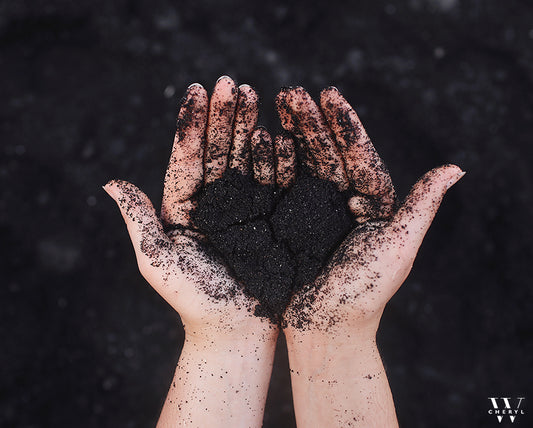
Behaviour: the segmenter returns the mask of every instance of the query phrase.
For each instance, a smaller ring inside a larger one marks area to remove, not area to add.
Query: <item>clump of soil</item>
[[[258,184],[250,177],[230,168],[222,178],[205,186],[198,196],[198,206],[192,213],[193,222],[207,237],[211,245],[219,252],[238,280],[244,284],[244,292],[260,301],[255,310],[256,315],[268,317],[277,322],[295,292],[314,280],[332,253],[356,223],[349,211],[347,203],[349,195],[339,192],[333,183],[316,178],[304,173],[300,174],[293,186],[286,190]]]

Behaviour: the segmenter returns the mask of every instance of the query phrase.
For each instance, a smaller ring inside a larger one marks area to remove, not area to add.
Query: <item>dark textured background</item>
[[[167,1],[33,1],[11,0],[0,3],[0,173],[2,181],[0,212],[3,281],[0,290],[0,425],[7,427],[143,427],[155,424],[184,339],[177,314],[141,279],[120,213],[100,187],[111,177],[127,179],[142,187],[156,202],[160,201],[162,181],[172,142],[179,97],[190,83],[197,81],[210,88],[222,73],[253,85],[263,98],[260,122],[275,132],[279,129],[272,102],[281,85],[302,84],[316,96],[321,88],[334,83],[356,108],[392,175],[401,196],[424,171],[446,162],[458,163],[468,174],[450,191],[423,245],[411,275],[387,308],[378,338],[403,427],[498,427],[496,419],[487,415],[489,396],[526,396],[526,415],[513,426],[532,426],[532,294],[532,178],[533,6],[527,1],[437,0],[359,1],[348,7],[329,1],[313,5],[307,0],[292,3]],[[265,417],[265,427],[294,426],[285,350],[280,344]]]

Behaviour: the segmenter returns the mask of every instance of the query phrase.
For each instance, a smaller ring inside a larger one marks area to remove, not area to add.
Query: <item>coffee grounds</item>
[[[333,183],[303,173],[298,176],[293,186],[286,190],[281,190],[269,185],[260,185],[249,176],[243,175],[236,170],[228,169],[222,178],[206,185],[200,192],[197,199],[198,205],[191,215],[194,223],[223,258],[237,280],[244,284],[244,292],[260,301],[255,310],[255,314],[278,322],[294,293],[314,280],[333,252],[352,228],[357,225],[348,209],[347,201],[350,195],[338,191]]]

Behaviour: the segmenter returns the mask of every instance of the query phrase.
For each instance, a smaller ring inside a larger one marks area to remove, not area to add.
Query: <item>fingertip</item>
[[[233,93],[237,92],[237,87],[235,82],[231,77],[225,75],[216,80],[215,89],[222,90],[229,90]]]
[[[445,169],[451,171],[457,172],[458,173],[463,172],[461,168],[458,166],[454,164],[448,163],[450,164],[445,164],[439,167],[435,168],[436,169]]]
[[[321,91],[321,97],[325,97],[330,95],[333,94],[340,94],[340,92],[337,87],[333,86],[328,86]]]
[[[107,193],[108,189],[112,187],[115,181],[115,179],[113,179],[109,180],[106,184],[105,183],[102,187]]]
[[[303,87],[299,86],[292,89],[288,94],[288,103],[289,107],[294,113],[299,113],[307,110],[314,111],[318,108],[315,103],[307,91]]]
[[[308,94],[304,87],[300,86],[293,86],[288,89],[287,93],[292,96],[297,95],[308,95]]]
[[[143,192],[135,185],[127,181],[119,179],[110,180],[106,185],[102,186],[106,192],[118,202],[121,197],[124,197],[131,200],[139,195],[145,196]]]
[[[207,91],[205,89],[202,85],[198,83],[194,83],[187,88],[187,94],[190,95],[203,95],[203,94],[207,95]]]
[[[425,176],[432,180],[440,181],[446,191],[450,188],[466,174],[459,166],[452,164],[447,164],[442,166],[435,168],[427,173]]]
[[[123,180],[113,179],[107,182],[102,188],[112,199],[116,200],[118,196],[119,192],[118,186],[121,181]]]
[[[112,197],[111,190],[112,185],[110,180],[110,182],[106,183],[105,185],[101,186],[102,188],[108,195]]]
[[[180,104],[180,114],[182,113],[183,109],[187,109],[189,107],[193,108],[193,105],[199,108],[205,105],[206,106],[202,108],[207,108],[207,100],[208,102],[207,92],[201,84],[197,83],[193,83],[186,89],[185,93],[182,98]]]
[[[237,88],[235,81],[228,76],[225,75],[220,77],[216,82],[214,88],[212,96],[212,102],[215,97],[229,98],[236,98],[238,89]]]
[[[407,224],[411,223],[411,228],[419,227],[418,232],[416,236],[423,236],[429,227],[448,189],[456,183],[465,173],[457,165],[448,164],[430,170],[419,179],[412,188],[396,215],[397,221],[401,223]]]
[[[256,91],[248,84],[242,84],[238,87],[238,91],[239,97],[249,103],[256,103],[258,100],[258,96]]]
[[[320,98],[320,102],[322,109],[337,107],[343,104],[347,104],[344,98],[338,89],[333,86],[329,86],[331,87],[326,88],[321,91]]]
[[[458,172],[447,182],[446,186],[446,190],[450,189],[453,185],[455,185],[466,173],[463,171],[459,171],[461,172]]]

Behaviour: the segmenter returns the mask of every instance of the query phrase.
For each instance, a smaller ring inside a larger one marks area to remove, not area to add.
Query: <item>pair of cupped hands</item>
[[[265,128],[257,128],[258,96],[250,85],[237,86],[231,78],[224,76],[217,81],[210,99],[205,89],[198,83],[188,88],[181,104],[172,152],[165,178],[160,217],[146,195],[133,184],[119,180],[111,180],[103,188],[117,203],[125,220],[135,251],[140,272],[151,285],[180,315],[187,333],[207,335],[241,335],[243,331],[278,329],[267,320],[252,315],[256,302],[242,292],[242,287],[231,275],[222,261],[216,261],[205,253],[189,215],[195,204],[195,197],[203,186],[222,177],[227,168],[234,168],[245,174],[252,174],[257,182],[286,188],[294,182],[296,171],[295,140],[290,134],[300,139],[306,151],[305,161],[310,170],[320,178],[334,182],[340,191],[351,189],[354,194],[348,206],[360,223],[344,241],[315,281],[319,286],[310,284],[294,297],[282,318],[285,329],[291,331],[298,325],[296,310],[308,312],[305,330],[327,329],[335,318],[335,328],[361,326],[377,328],[383,308],[408,275],[419,247],[445,193],[464,173],[455,165],[446,165],[429,171],[416,183],[403,203],[397,207],[396,195],[388,172],[366,133],[356,113],[335,87],[322,90],[319,107],[302,87],[285,88],[277,95],[276,103],[282,126],[289,134],[278,135],[273,141]]]
[[[186,341],[194,342],[196,347],[213,346],[231,350],[232,343],[257,343],[257,349],[274,348],[279,326],[268,319],[254,315],[255,300],[243,292],[243,285],[233,278],[223,260],[218,260],[205,250],[207,244],[191,222],[196,196],[203,186],[220,178],[229,167],[251,175],[258,183],[287,188],[295,181],[297,159],[295,145],[301,145],[303,155],[299,159],[316,177],[333,182],[340,191],[351,190],[349,208],[359,223],[340,245],[314,282],[306,285],[294,295],[281,320],[291,355],[291,367],[306,358],[313,358],[306,354],[330,341],[374,341],[384,307],[408,275],[422,240],[431,223],[445,193],[464,173],[455,165],[446,165],[429,171],[414,186],[403,202],[399,203],[389,174],[363,127],[355,111],[335,87],[323,89],[318,105],[302,87],[285,88],[277,95],[276,104],[282,126],[287,132],[272,139],[265,129],[257,127],[258,96],[249,85],[237,86],[228,76],[218,79],[210,98],[201,84],[193,84],[187,89],[179,111],[176,134],[164,183],[161,211],[159,216],[146,195],[134,185],[120,180],[111,181],[103,187],[117,203],[125,220],[135,251],[140,272],[156,291],[179,313],[186,332]]]

